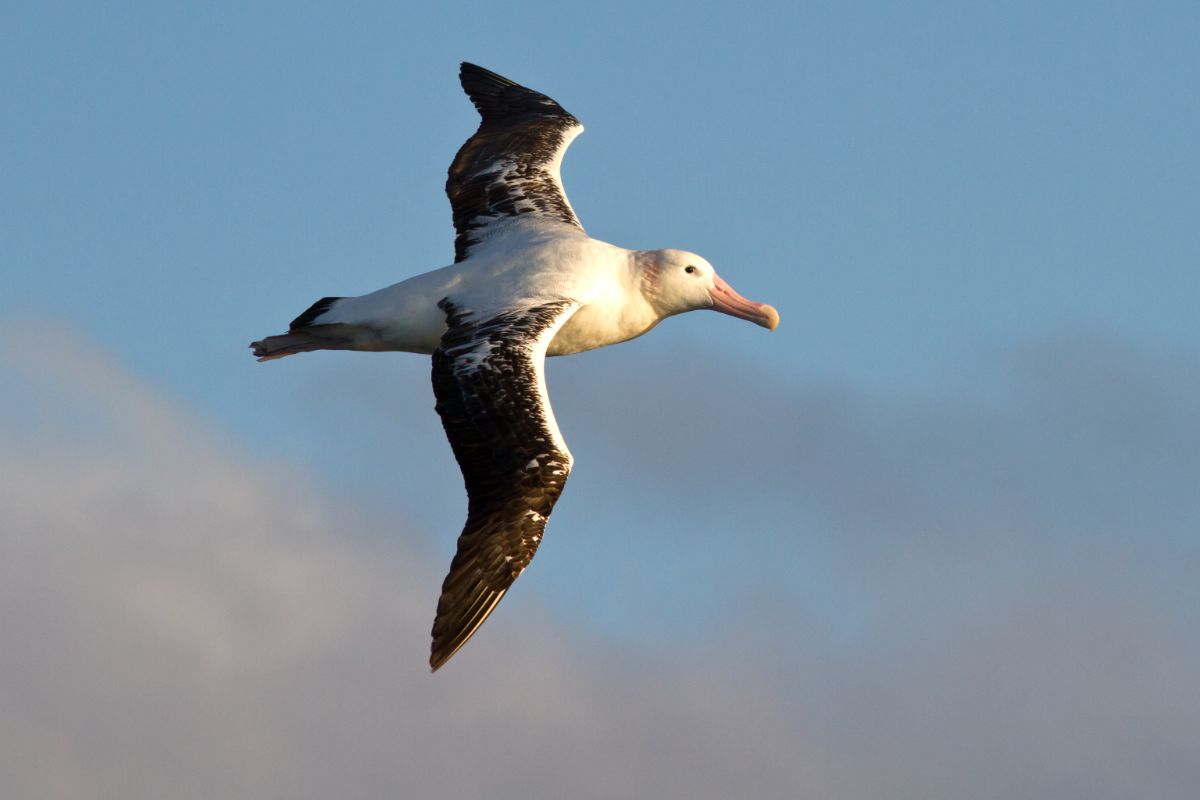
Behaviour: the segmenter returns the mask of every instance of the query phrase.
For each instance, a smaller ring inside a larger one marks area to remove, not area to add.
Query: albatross
[[[556,423],[544,381],[544,357],[579,353],[640,337],[668,316],[708,308],[775,330],[780,317],[772,306],[748,300],[733,290],[704,258],[681,249],[629,250],[588,237],[563,190],[559,171],[565,151],[584,126],[553,99],[476,65],[462,63],[459,82],[482,118],[477,131],[462,145],[449,168],[446,186],[456,232],[454,263],[359,297],[323,297],[292,321],[286,333],[266,337],[249,345],[260,362],[314,350],[400,351],[431,355],[435,406],[464,479],[469,512],[438,602],[432,633],[430,668],[437,671],[472,637],[532,560],[570,471],[573,459]]]

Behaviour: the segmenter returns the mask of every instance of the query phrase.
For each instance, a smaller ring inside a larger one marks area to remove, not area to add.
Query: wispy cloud
[[[647,413],[640,424],[566,371],[553,378],[562,416],[590,420],[573,434],[597,461],[591,480],[606,483],[623,455],[653,436],[671,456],[640,455],[639,476],[672,504],[710,509],[675,462],[705,459],[705,473],[754,505],[793,506],[821,523],[759,532],[763,550],[779,555],[807,536],[847,585],[838,595],[875,615],[857,638],[828,607],[806,607],[786,564],[764,570],[760,587],[741,583],[703,637],[678,650],[632,647],[564,628],[525,593],[508,599],[502,623],[436,677],[423,666],[431,608],[445,565],[430,560],[415,535],[321,490],[315,479],[248,453],[72,335],[42,324],[36,337],[8,328],[3,366],[9,385],[0,430],[0,780],[9,796],[111,797],[646,796],[677,797],[1188,797],[1200,780],[1200,648],[1178,561],[1195,556],[1194,502],[1182,493],[1196,464],[1195,364],[1088,343],[1040,344],[1010,357],[1019,378],[947,402],[872,400],[848,390],[800,391],[752,377],[741,386],[706,384],[702,362],[684,354],[672,368],[698,376],[639,398]],[[997,570],[984,601],[959,614],[936,612]],[[749,440],[754,459],[714,458]],[[759,412],[736,419],[749,385]],[[651,375],[654,365],[635,355],[632,369]],[[593,502],[581,489],[580,514]]]

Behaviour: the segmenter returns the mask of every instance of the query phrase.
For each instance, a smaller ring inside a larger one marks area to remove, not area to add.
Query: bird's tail
[[[315,303],[292,322],[287,333],[268,337],[251,343],[250,347],[259,361],[266,361],[302,352],[326,349],[354,349],[353,326],[342,324],[320,324],[316,321],[342,297],[325,297]]]
[[[353,349],[353,339],[349,336],[343,336],[327,329],[343,329],[347,326],[335,325],[327,325],[293,331],[283,334],[265,337],[261,340],[252,342],[250,346],[259,361],[271,360],[298,353],[326,349]]]

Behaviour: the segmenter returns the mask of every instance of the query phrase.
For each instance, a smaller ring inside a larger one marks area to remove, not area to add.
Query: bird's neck
[[[631,251],[630,266],[630,283],[645,300],[659,318],[667,316],[670,312],[665,304],[661,290],[662,264],[658,251],[650,250]]]

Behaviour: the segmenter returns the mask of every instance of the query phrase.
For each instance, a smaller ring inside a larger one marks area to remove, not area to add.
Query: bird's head
[[[779,313],[770,305],[751,301],[743,297],[718,276],[709,262],[696,254],[674,249],[642,251],[642,291],[654,307],[665,317],[694,310],[711,309],[753,322],[772,331],[778,326]]]

